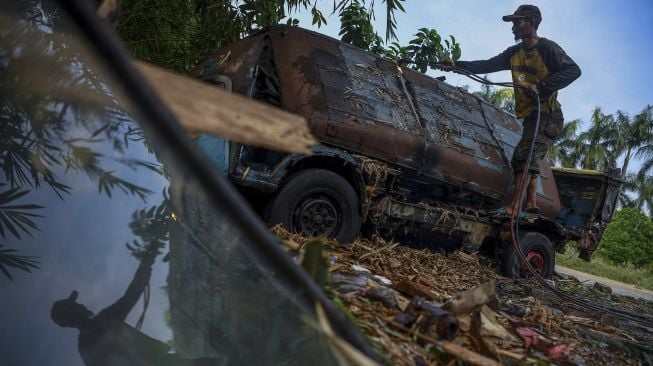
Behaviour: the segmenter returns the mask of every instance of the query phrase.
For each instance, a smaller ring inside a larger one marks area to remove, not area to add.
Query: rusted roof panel
[[[195,67],[191,73],[192,76],[202,79],[207,79],[214,75],[223,75],[231,78],[232,84],[232,91],[242,95],[248,96],[248,91],[253,75],[255,66],[258,61],[258,56],[262,50],[263,46],[263,40],[266,35],[262,33],[258,35],[247,38],[222,48]]]
[[[387,123],[401,130],[413,133],[419,128],[417,118],[410,109],[404,94],[398,86],[397,77],[391,72],[386,71],[393,65],[387,61],[366,53],[355,47],[321,36],[308,33],[307,38],[312,49],[313,58],[320,76],[320,82],[323,88],[328,108],[359,116],[380,123]]]

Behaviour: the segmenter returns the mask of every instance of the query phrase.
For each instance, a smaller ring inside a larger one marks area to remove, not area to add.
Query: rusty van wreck
[[[264,218],[310,236],[331,236],[343,242],[351,241],[363,230],[422,244],[443,243],[494,256],[504,275],[519,276],[522,269],[510,244],[508,218],[489,213],[501,206],[513,179],[510,163],[514,149],[521,136],[521,126],[514,116],[458,88],[326,36],[296,27],[279,26],[267,29],[222,49],[194,69],[195,76],[251,98],[269,103],[306,118],[312,132],[321,144],[313,147],[311,155],[289,154],[232,143],[224,151],[228,176],[248,196],[266,199]],[[554,251],[563,251],[567,241],[578,241],[582,258],[590,258],[614,209],[620,182],[618,172],[600,172],[550,168],[545,162],[538,185],[538,204],[542,213],[521,218],[521,244],[531,264],[546,277],[553,275]]]

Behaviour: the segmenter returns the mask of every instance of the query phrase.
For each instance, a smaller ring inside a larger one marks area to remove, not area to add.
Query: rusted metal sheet
[[[305,31],[295,27],[278,27],[270,30],[270,36],[272,41],[273,53],[278,75],[280,90],[284,108],[289,111],[305,117],[312,129],[319,125],[325,124],[328,120],[328,116],[324,96],[320,86],[319,75],[312,58],[311,49],[306,37]]]
[[[324,142],[409,168],[418,169],[424,152],[423,136],[415,129],[416,117],[410,115],[404,103],[390,104],[389,99],[393,95],[405,103],[405,98],[398,89],[391,73],[386,70],[392,64],[336,40],[297,28],[282,28],[271,31],[275,58],[280,80],[282,97],[286,108],[307,118],[315,136]],[[380,98],[389,98],[385,103]],[[380,62],[380,66],[369,62]]]
[[[418,135],[420,125],[416,115],[410,108],[406,95],[402,90],[398,79],[396,67],[386,60],[375,57],[354,47],[339,43],[339,54],[335,55],[324,52],[315,52],[314,60],[320,72],[321,80],[328,103],[329,109],[359,116],[375,123],[386,124],[399,130]],[[311,36],[311,45],[317,48],[325,41],[322,37]],[[339,63],[329,62],[328,59],[335,59]],[[335,74],[340,76],[334,78],[330,76]]]
[[[258,35],[250,37],[222,48],[195,67],[191,73],[192,76],[202,79],[208,79],[215,75],[224,75],[231,79],[233,92],[243,95],[249,96],[250,85],[254,75],[255,69],[259,56],[262,51],[266,34],[262,33]]]
[[[408,221],[425,225],[428,230],[442,233],[451,236],[460,236],[463,240],[463,245],[466,249],[471,251],[478,250],[484,239],[489,236],[493,229],[493,224],[486,219],[478,216],[473,212],[463,208],[440,206],[430,206],[422,204],[414,204],[403,202],[399,202],[388,197],[385,197],[371,208],[371,216],[378,219],[384,220],[393,219],[397,220]]]
[[[519,139],[520,127],[515,120],[499,118],[490,121],[489,117],[497,117],[493,107],[479,101],[479,99],[460,89],[408,69],[405,74],[415,98],[420,117],[424,122],[428,132],[429,148],[423,174],[443,180],[450,184],[459,185],[482,195],[501,200],[512,179],[509,157],[514,149],[513,141]],[[504,144],[500,143],[495,130],[496,123],[508,139]]]

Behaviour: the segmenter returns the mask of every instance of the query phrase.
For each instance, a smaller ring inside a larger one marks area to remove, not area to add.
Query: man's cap
[[[515,20],[524,19],[532,19],[536,27],[540,25],[541,19],[542,21],[541,13],[538,7],[533,5],[520,5],[515,12],[511,15],[507,15],[502,17],[503,21],[508,22]]]

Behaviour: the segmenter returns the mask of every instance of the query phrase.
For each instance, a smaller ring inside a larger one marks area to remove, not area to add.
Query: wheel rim
[[[526,262],[522,261],[520,267],[520,277],[525,278],[533,276],[528,267],[526,263],[527,261],[531,266],[538,274],[543,275],[544,273],[546,261],[545,258],[544,253],[538,250],[531,250],[526,253]]]
[[[334,237],[337,233],[341,219],[341,214],[339,209],[334,205],[333,201],[322,195],[313,195],[306,198],[301,202],[293,220],[294,228],[305,235],[315,237],[319,236]]]

